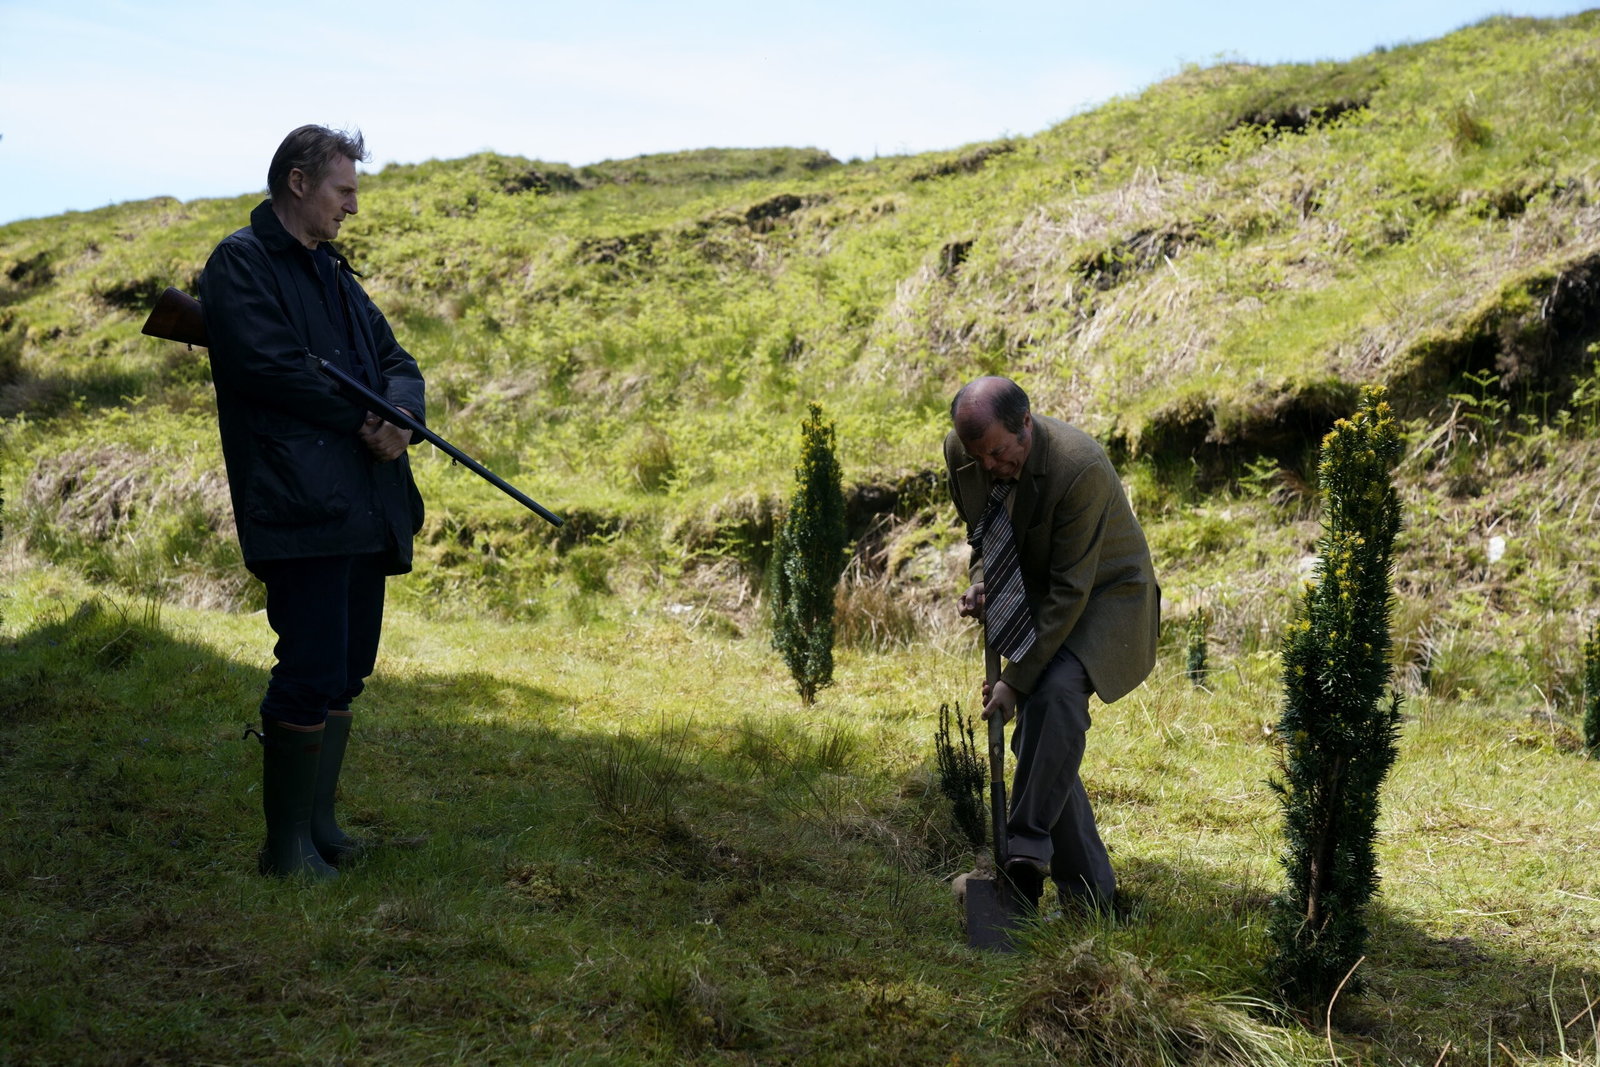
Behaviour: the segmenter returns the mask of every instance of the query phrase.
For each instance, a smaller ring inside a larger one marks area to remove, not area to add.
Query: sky
[[[816,146],[842,160],[942,149],[1005,136],[1034,134],[1098,102],[1135,92],[1194,63],[1343,60],[1386,46],[1431,39],[1494,14],[1558,16],[1583,10],[1597,0],[1346,0],[1334,5],[1281,0],[963,0],[814,0],[804,3],[714,0],[431,0],[331,0],[244,4],[231,0],[0,0],[0,223],[164,195],[185,199],[238,195],[264,189],[266,164],[284,133],[307,122],[362,130],[377,167],[491,151],[572,165],[701,147]]]

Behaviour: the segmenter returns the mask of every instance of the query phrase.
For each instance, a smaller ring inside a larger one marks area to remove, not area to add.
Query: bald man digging
[[[1026,392],[1006,377],[984,377],[967,384],[954,397],[944,451],[952,500],[969,531],[971,585],[958,600],[960,615],[985,620],[989,640],[1006,659],[999,680],[984,692],[984,718],[1017,716],[1010,743],[1017,762],[1007,829],[1009,856],[1005,875],[1036,908],[1047,876],[1053,877],[1063,907],[1111,908],[1116,882],[1079,774],[1089,723],[1089,694],[1109,704],[1139,685],[1154,667],[1161,597],[1147,544],[1112,463],[1098,443],[1070,424],[1031,412]]]

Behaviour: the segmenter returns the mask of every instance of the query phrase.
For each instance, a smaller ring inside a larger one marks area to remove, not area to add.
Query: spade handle
[[[1003,872],[1008,856],[1006,828],[1007,818],[1007,800],[1004,770],[1005,732],[1002,716],[996,713],[988,721],[988,742],[990,773],[990,790],[993,850],[997,873]],[[1000,674],[1000,654],[989,643],[985,633],[985,674],[991,696]]]

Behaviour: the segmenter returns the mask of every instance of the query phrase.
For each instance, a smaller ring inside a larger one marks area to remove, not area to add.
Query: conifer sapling
[[[949,704],[941,704],[935,742],[940,791],[950,800],[953,820],[974,848],[982,849],[987,839],[988,808],[986,803],[987,765],[976,744],[974,722],[963,715],[959,704],[952,710]]]
[[[1401,506],[1391,476],[1402,449],[1398,426],[1379,389],[1367,389],[1357,414],[1339,422],[1323,441],[1319,475],[1325,497],[1320,556],[1314,582],[1308,582],[1299,616],[1290,628],[1283,646],[1285,696],[1279,734],[1283,741],[1281,776],[1272,783],[1284,809],[1286,887],[1275,903],[1271,927],[1277,950],[1274,970],[1279,985],[1293,1001],[1324,1002],[1362,957],[1367,935],[1366,908],[1379,883],[1374,849],[1380,787],[1395,760],[1399,715],[1399,695],[1384,696],[1390,677],[1390,597],[1393,545],[1401,523]]]
[[[773,579],[773,648],[783,655],[805,704],[813,704],[818,689],[832,684],[835,590],[846,563],[847,530],[840,468],[834,452],[835,440],[833,424],[822,422],[822,407],[812,402],[809,417],[801,426],[801,455],[795,471],[795,491],[777,538]]]

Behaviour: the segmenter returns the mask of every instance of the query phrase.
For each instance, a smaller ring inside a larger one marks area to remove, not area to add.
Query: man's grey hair
[[[961,388],[952,399],[950,410],[952,422],[977,430],[998,419],[1009,434],[1020,435],[1023,429],[1023,421],[1030,411],[1029,399],[1024,390],[1011,379],[1000,377],[987,377],[974,380]],[[968,410],[960,411],[965,400]]]
[[[370,159],[360,131],[337,131],[318,125],[304,125],[288,134],[276,151],[269,166],[268,175],[268,194],[275,198],[287,195],[289,173],[296,169],[300,170],[314,186],[322,181],[336,160],[341,156],[356,162],[364,162]]]

